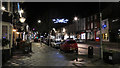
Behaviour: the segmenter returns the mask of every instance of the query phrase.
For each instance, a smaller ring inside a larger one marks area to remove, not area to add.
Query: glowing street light
[[[74,20],[77,21],[78,19],[78,17],[74,17]]]
[[[23,17],[21,17],[20,20],[21,23],[24,23],[26,19]]]
[[[5,7],[0,8],[3,10],[5,10]]]
[[[41,20],[38,20],[38,23],[41,23]]]
[[[67,31],[65,30],[67,29],[63,28],[63,32]]]
[[[52,29],[55,31],[55,28]]]
[[[16,32],[16,29],[13,29],[13,32]]]
[[[21,8],[20,13],[24,13],[24,9],[23,11]]]
[[[19,34],[21,33],[17,32],[15,33]]]

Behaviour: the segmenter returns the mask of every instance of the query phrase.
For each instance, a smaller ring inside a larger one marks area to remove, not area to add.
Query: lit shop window
[[[81,39],[85,39],[85,35],[87,34],[83,33],[81,35]]]
[[[106,33],[104,34],[103,35],[103,39],[108,40],[108,34]]]

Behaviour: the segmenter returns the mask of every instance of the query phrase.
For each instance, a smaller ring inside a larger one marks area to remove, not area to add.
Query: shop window
[[[88,29],[90,29],[90,24],[88,24]]]
[[[104,35],[103,33],[103,38],[104,40],[108,40],[108,34],[106,32]]]

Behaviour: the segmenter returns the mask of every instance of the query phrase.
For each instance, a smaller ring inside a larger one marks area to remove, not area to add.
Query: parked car
[[[70,39],[63,41],[60,46],[60,50],[64,51],[65,52],[76,51],[74,52],[78,53],[78,47],[76,41],[71,39]]]
[[[55,40],[51,40],[50,42],[50,46],[53,47],[55,42]]]
[[[50,43],[53,44],[51,46],[55,48],[60,48],[61,42],[62,41],[55,41]]]
[[[82,43],[85,42],[81,39],[76,39],[76,42],[78,43]]]

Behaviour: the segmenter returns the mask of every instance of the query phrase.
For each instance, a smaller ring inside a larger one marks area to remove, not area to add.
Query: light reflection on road
[[[88,53],[88,45],[83,44],[79,44],[78,42],[78,54],[80,55],[83,54],[81,55],[86,54]]]

